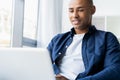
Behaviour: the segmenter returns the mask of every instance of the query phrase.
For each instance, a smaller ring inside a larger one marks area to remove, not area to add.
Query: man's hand
[[[59,74],[57,75],[56,76],[56,80],[69,80],[63,76]]]

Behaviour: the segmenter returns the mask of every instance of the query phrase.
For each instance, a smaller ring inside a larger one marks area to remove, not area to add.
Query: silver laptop
[[[49,51],[48,53],[47,49],[37,48],[0,48],[0,80],[55,80],[53,69],[51,63],[51,62],[49,55]]]

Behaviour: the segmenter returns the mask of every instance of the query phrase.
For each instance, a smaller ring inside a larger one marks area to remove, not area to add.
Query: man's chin
[[[74,29],[83,30],[86,28],[82,26],[74,26]]]
[[[80,29],[80,26],[74,26],[74,29]]]

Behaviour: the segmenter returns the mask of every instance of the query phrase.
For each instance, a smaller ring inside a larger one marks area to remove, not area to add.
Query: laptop
[[[0,48],[0,80],[55,80],[55,77],[51,62],[50,56],[49,55],[49,51],[48,53],[47,49],[39,48]]]

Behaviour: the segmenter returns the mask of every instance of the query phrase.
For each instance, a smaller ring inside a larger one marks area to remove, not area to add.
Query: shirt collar
[[[93,25],[88,27],[90,28],[89,29],[87,33],[88,34],[94,33],[96,30],[95,26]],[[74,28],[71,28],[71,36],[75,36],[73,35],[76,34]]]

